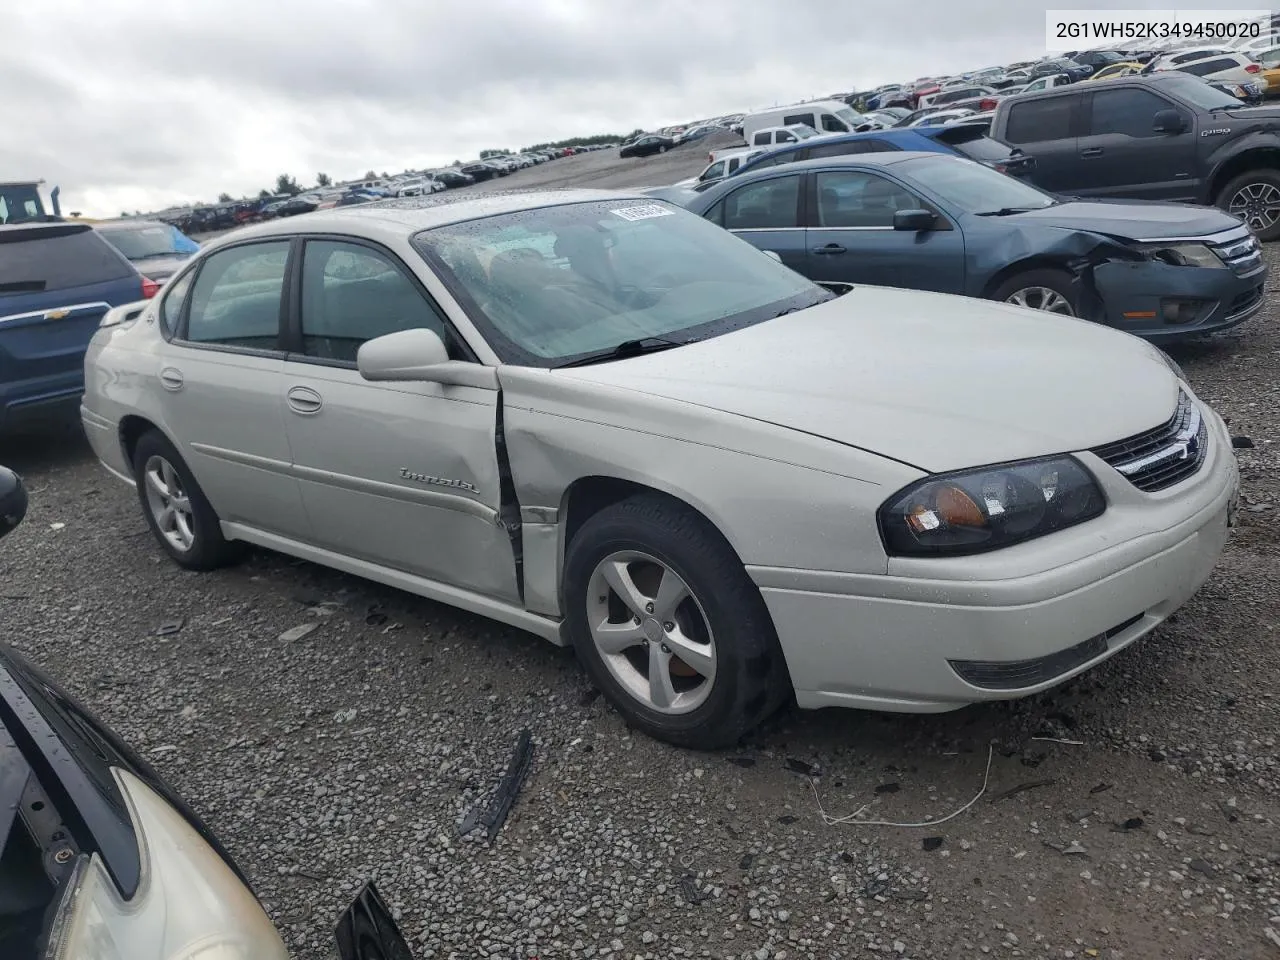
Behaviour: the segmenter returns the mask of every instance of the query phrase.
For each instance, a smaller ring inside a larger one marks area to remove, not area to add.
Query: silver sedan
[[[154,302],[111,311],[87,353],[83,424],[106,469],[132,484],[159,544],[180,566],[204,570],[234,560],[246,543],[284,552],[491,617],[574,648],[591,678],[634,725],[677,745],[727,746],[785,702],[922,712],[1040,691],[1098,663],[1156,627],[1206,580],[1224,544],[1238,476],[1226,428],[1157,349],[1115,330],[1000,304],[903,290],[814,284],[708,221],[648,197],[577,191],[399,200],[328,211],[240,230],[203,249]]]

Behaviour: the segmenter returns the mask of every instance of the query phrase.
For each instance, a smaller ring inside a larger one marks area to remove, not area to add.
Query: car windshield
[[[193,253],[200,248],[173,226],[166,224],[141,224],[126,226],[102,226],[100,230],[108,241],[128,259],[134,261],[151,258],[180,256]]]
[[[1202,109],[1209,110],[1224,108],[1234,108],[1245,106],[1240,100],[1216,88],[1200,78],[1182,74],[1177,76],[1172,75],[1165,81],[1170,92]]]
[[[608,350],[629,341],[661,338],[682,342],[716,336],[830,299],[832,294],[701,217],[661,202],[619,199],[526,210],[434,228],[416,235],[415,248],[435,267],[504,362],[548,368]]]
[[[833,111],[836,116],[842,120],[852,129],[856,128],[859,124],[863,122],[863,116],[850,107],[846,106]]]
[[[904,162],[904,170],[923,188],[931,192],[945,202],[969,213],[988,213],[1041,209],[1053,205],[1056,201],[1046,193],[983,165],[969,160],[940,155],[935,157],[920,157]]]

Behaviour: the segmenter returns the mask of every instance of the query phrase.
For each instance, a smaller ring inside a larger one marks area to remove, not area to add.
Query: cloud
[[[67,207],[101,215],[213,198],[221,191],[251,195],[286,170],[308,184],[321,169],[338,178],[465,160],[485,147],[510,147],[576,135],[654,126],[935,73],[952,72],[1038,54],[1043,50],[1044,10],[1017,0],[914,0],[906,7],[811,0],[478,0],[424,4],[415,0],[192,0],[169,4],[146,0],[43,0],[10,4],[5,14],[6,52],[0,63],[7,128],[0,145],[0,167],[7,176],[37,176],[61,185]]]

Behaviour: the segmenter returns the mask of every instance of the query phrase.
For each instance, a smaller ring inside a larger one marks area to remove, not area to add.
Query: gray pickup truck
[[[1246,221],[1261,241],[1280,238],[1280,107],[1249,107],[1194,76],[1174,71],[1069,86],[1011,97],[998,104],[989,135],[1034,156],[1036,163],[1029,179],[1044,190],[1092,199],[1116,198],[1179,201],[1218,206]]]

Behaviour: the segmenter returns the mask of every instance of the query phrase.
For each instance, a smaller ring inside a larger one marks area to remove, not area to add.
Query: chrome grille
[[[1223,262],[1238,275],[1248,275],[1262,268],[1262,255],[1260,243],[1255,236],[1245,230],[1241,230],[1209,239],[1208,245]]]
[[[1207,427],[1195,403],[1185,391],[1180,391],[1177,409],[1167,422],[1151,430],[1092,450],[1140,490],[1154,492],[1168,488],[1193,475],[1203,463],[1207,449]]]

